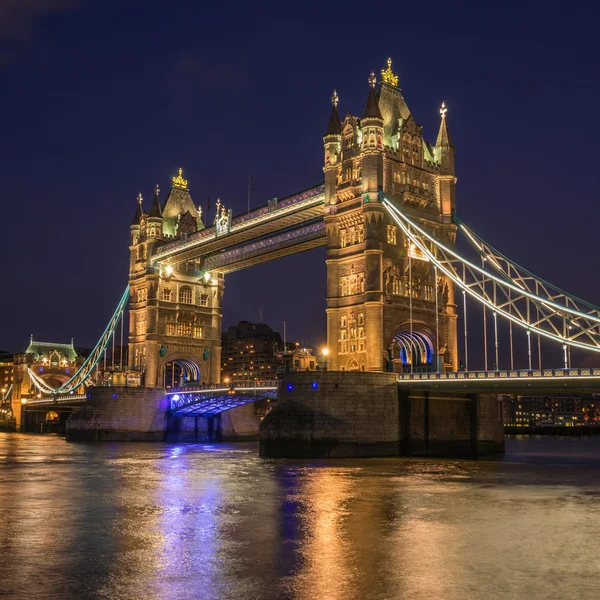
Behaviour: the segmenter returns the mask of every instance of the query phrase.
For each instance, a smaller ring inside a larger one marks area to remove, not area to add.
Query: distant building
[[[317,357],[312,354],[312,349],[308,348],[297,348],[292,355],[292,364],[295,371],[313,371],[317,369]]]
[[[0,352],[0,399],[1,401],[8,389],[14,382],[14,374],[13,370],[14,362],[14,355],[4,352]]]
[[[222,334],[221,369],[221,382],[227,379],[231,382],[269,380],[276,379],[278,370],[284,351],[284,345],[280,333],[274,331],[267,325],[261,323],[257,324],[246,321],[241,321],[235,326],[231,326]],[[288,344],[289,348],[296,348],[293,344]]]
[[[590,396],[522,396],[515,398],[507,396],[502,398],[502,419],[505,426],[527,427],[544,425],[575,426],[600,424],[600,397]]]

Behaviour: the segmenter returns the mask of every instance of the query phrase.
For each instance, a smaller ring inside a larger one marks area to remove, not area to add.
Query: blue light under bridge
[[[277,400],[277,387],[276,382],[265,382],[260,384],[239,385],[223,387],[219,386],[206,386],[201,389],[187,389],[177,390],[167,393],[168,404],[168,411],[173,416],[194,416],[211,417],[236,407],[262,400]]]

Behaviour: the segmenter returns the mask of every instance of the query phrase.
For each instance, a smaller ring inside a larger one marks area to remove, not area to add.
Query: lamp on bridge
[[[321,351],[322,354],[324,358],[324,370],[327,371],[328,369],[328,359],[329,349],[326,347],[324,347]]]

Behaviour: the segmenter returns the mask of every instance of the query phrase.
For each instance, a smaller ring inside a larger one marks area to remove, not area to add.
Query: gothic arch
[[[392,359],[399,359],[403,365],[425,366],[434,362],[437,340],[434,332],[421,323],[413,323],[412,329],[408,323],[404,323],[396,329],[388,347]]]
[[[169,354],[160,360],[158,371],[159,380],[156,384],[162,388],[166,365],[172,362],[177,363],[190,380],[194,379],[200,383],[209,381],[209,370],[207,361],[202,360],[202,358],[194,355],[174,352]]]

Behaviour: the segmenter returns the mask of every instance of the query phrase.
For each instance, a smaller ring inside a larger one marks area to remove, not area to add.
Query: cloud
[[[173,83],[182,84],[199,91],[213,90],[223,90],[238,91],[247,89],[251,87],[251,82],[249,74],[243,67],[230,63],[214,65],[209,65],[201,61],[198,57],[188,55],[182,57],[178,60],[172,73]]]
[[[254,87],[251,76],[244,66],[233,63],[226,63],[210,65],[193,55],[184,55],[179,58],[169,73],[167,80],[167,91],[174,111],[181,120],[192,120],[197,111],[197,105],[202,96],[207,93],[225,91],[237,93],[241,93]]]
[[[0,42],[9,43],[27,42],[32,37],[36,22],[42,17],[51,13],[57,13],[74,8],[79,4],[79,0],[0,0]]]

